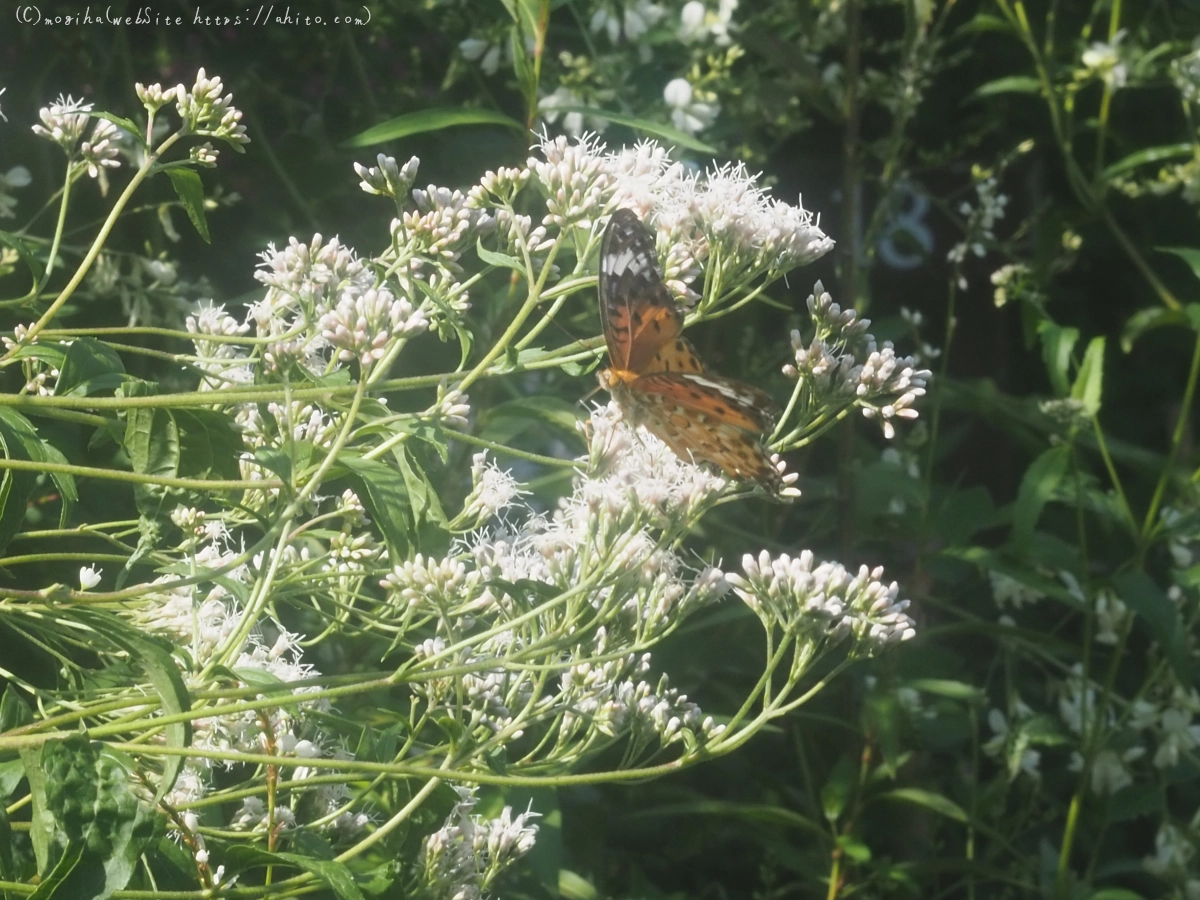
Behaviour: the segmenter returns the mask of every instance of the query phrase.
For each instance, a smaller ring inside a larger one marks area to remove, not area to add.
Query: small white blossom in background
[[[1126,35],[1126,29],[1121,29],[1115,33],[1110,42],[1093,42],[1082,54],[1081,61],[1086,74],[1103,80],[1110,90],[1120,89],[1126,85],[1128,74],[1128,68],[1121,56],[1120,44]]]
[[[32,180],[29,170],[23,166],[15,166],[6,173],[0,175],[0,218],[14,218],[17,201],[11,194],[12,190],[27,187]]]
[[[1035,778],[1040,778],[1041,753],[1029,747],[1029,736],[1026,731],[1020,728],[1012,729],[1007,716],[1000,710],[993,708],[988,715],[988,724],[994,736],[981,747],[985,754],[995,759],[1002,759],[1006,764],[1010,781],[1020,775]]]
[[[538,102],[538,111],[549,124],[556,123],[560,115],[563,116],[563,130],[574,136],[582,136],[585,128],[585,118],[583,113],[576,111],[563,111],[564,109],[585,107],[589,106],[583,97],[567,86],[559,85],[552,94],[544,95]],[[607,120],[588,116],[586,120],[586,127],[598,132],[605,130],[608,124]]]
[[[1010,606],[1017,611],[1044,599],[1046,595],[1034,588],[1002,572],[991,570],[987,574],[991,585],[993,597],[998,608],[1003,610]]]
[[[1190,103],[1200,102],[1200,47],[1190,53],[1173,61],[1171,67],[1172,79],[1186,101]]]
[[[676,128],[688,134],[695,134],[708,128],[715,120],[720,110],[719,104],[712,97],[706,102],[701,100],[686,78],[676,78],[665,86],[663,94],[664,101],[670,109],[672,122]]]
[[[102,570],[91,566],[83,567],[79,570],[79,580],[82,591],[89,591],[100,583]]]
[[[494,75],[499,69],[502,60],[506,60],[508,52],[504,42],[499,40],[495,41],[490,41],[479,38],[467,38],[459,43],[459,51],[465,59],[475,62],[479,62],[481,70],[487,75]]]
[[[995,241],[994,229],[995,223],[1004,217],[1009,198],[998,190],[998,183],[995,177],[977,174],[975,186],[977,204],[973,205],[966,200],[961,203],[957,212],[964,218],[964,240],[954,245],[947,254],[948,261],[959,267],[965,260],[969,250],[975,257],[984,257],[989,244]],[[960,289],[965,290],[967,286],[966,278],[960,272],[957,283]]]
[[[589,23],[590,30],[595,33],[605,32],[611,44],[618,44],[622,38],[635,43],[666,15],[666,10],[661,4],[645,0],[619,0],[615,4],[608,2],[601,3],[593,14]]]
[[[1173,882],[1181,882],[1190,879],[1190,862],[1195,853],[1195,847],[1187,835],[1180,829],[1166,821],[1159,827],[1155,839],[1155,854],[1143,858],[1143,866],[1147,872],[1162,879]]]
[[[1110,748],[1106,748],[1097,753],[1092,765],[1090,776],[1091,791],[1099,795],[1111,795],[1133,784],[1134,780],[1128,768],[1129,764],[1142,757],[1146,748],[1136,745],[1120,753]],[[1072,755],[1068,770],[1079,773],[1083,768],[1083,756],[1076,751]]]
[[[68,154],[72,153],[87,124],[93,104],[74,99],[71,95],[59,95],[56,101],[40,110],[39,114],[42,124],[32,126],[33,133],[56,143]]]
[[[739,4],[739,0],[717,0],[715,10],[701,0],[689,0],[681,10],[678,34],[680,40],[685,44],[711,39],[717,46],[729,46],[732,42],[732,36],[736,26],[732,19],[733,15]]]

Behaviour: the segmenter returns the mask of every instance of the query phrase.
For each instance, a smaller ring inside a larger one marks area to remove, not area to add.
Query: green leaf
[[[448,521],[437,494],[416,459],[412,458],[403,445],[397,445],[393,452],[405,484],[421,549],[428,553],[433,543],[448,545]]]
[[[42,747],[41,762],[45,770],[45,803],[55,822],[57,842],[69,850],[76,845],[82,848],[79,864],[55,891],[55,900],[103,900],[127,884],[145,847],[155,838],[160,821],[151,808],[141,804],[129,787],[130,772],[123,759],[92,742],[84,734],[76,734],[59,741],[49,742]]]
[[[1034,76],[1017,76],[1003,77],[986,83],[975,89],[966,99],[964,103],[1006,93],[1036,94],[1041,92],[1041,82]]]
[[[1172,254],[1185,262],[1189,267],[1195,276],[1200,280],[1200,249],[1183,247],[1158,247],[1154,248],[1159,252]]]
[[[23,762],[18,758],[0,764],[0,810],[4,809],[7,800],[13,793],[20,782],[25,776]],[[0,841],[0,847],[4,842]]]
[[[1043,358],[1051,384],[1057,396],[1063,397],[1067,395],[1070,388],[1069,375],[1073,349],[1080,336],[1079,330],[1071,327],[1060,327],[1047,320],[1039,325],[1038,332],[1042,342]]]
[[[73,341],[66,353],[55,389],[55,396],[86,396],[96,390],[110,389],[125,380],[126,374],[122,361],[116,351],[103,342],[91,337],[82,337]]]
[[[177,477],[180,456],[179,431],[174,415],[169,410],[162,408],[135,408],[128,411],[125,447],[130,457],[135,472],[162,477]]]
[[[1110,165],[1102,171],[1100,177],[1100,181],[1108,181],[1125,174],[1143,165],[1160,162],[1167,159],[1190,157],[1194,151],[1190,142],[1146,148],[1131,153],[1120,160]]]
[[[172,412],[178,429],[180,442],[178,471],[181,476],[203,478],[210,477],[236,479],[240,477],[239,459],[244,447],[242,437],[232,426],[229,416],[214,410],[198,409],[177,409]]]
[[[1144,895],[1125,888],[1118,888],[1108,887],[1100,890],[1089,895],[1088,900],[1145,900]]]
[[[922,807],[933,812],[963,823],[969,821],[966,812],[954,802],[940,794],[931,791],[915,788],[902,788],[876,795],[873,799],[887,800],[906,803]]]
[[[50,741],[34,747],[23,747],[18,750],[28,782],[32,808],[29,835],[33,848],[38,873],[46,873],[50,867],[51,855],[54,845],[56,826],[54,815],[47,806],[45,796],[47,777],[42,762],[42,756],[46,748],[54,742]]]
[[[58,859],[53,869],[42,881],[33,893],[29,895],[30,900],[49,900],[52,896],[60,900],[65,895],[65,891],[60,893],[60,889],[76,869],[82,860],[85,852],[83,846],[72,842]]]
[[[1101,336],[1091,340],[1071,391],[1071,397],[1081,401],[1089,416],[1096,416],[1101,408],[1105,338]]]
[[[563,900],[598,900],[601,896],[595,887],[583,877],[570,870],[563,869],[559,871],[558,882],[558,891]]]
[[[531,424],[539,422],[576,439],[578,435],[577,426],[579,411],[576,405],[553,396],[537,395],[501,403],[487,412],[484,427],[489,438],[503,444],[512,437],[526,430]]]
[[[1146,332],[1156,328],[1170,326],[1180,326],[1188,328],[1195,328],[1200,314],[1200,304],[1189,304],[1188,312],[1159,306],[1142,309],[1136,312],[1127,319],[1120,338],[1122,352],[1129,353],[1138,339]],[[1191,312],[1194,307],[1196,313]]]
[[[398,473],[379,461],[365,459],[349,454],[339,456],[333,477],[346,477],[363,503],[373,521],[379,526],[387,543],[391,560],[403,560],[408,558],[414,535],[411,505],[404,482]]]
[[[856,766],[849,754],[843,754],[831,772],[828,780],[822,788],[821,797],[823,811],[829,823],[836,823],[848,803],[853,792],[857,773]]]
[[[101,610],[76,608],[72,615],[109,641],[128,653],[133,661],[145,672],[155,690],[165,715],[183,715],[191,710],[189,693],[169,648],[169,643],[151,638],[123,620]],[[181,754],[165,756],[163,766],[163,771],[154,799],[156,803],[171,790],[187,759]],[[166,746],[177,749],[184,749],[190,746],[192,737],[191,721],[179,721],[164,726]]]
[[[204,199],[203,185],[199,175],[191,169],[174,167],[165,170],[190,220],[198,233],[206,243],[211,243],[209,231],[204,210]]]
[[[34,471],[4,470],[0,486],[0,550],[4,549],[22,526],[25,520],[28,502],[36,485],[37,476]],[[23,433],[26,426],[33,434],[33,442],[41,444],[32,425],[12,409],[5,407],[0,415],[0,444],[7,459],[30,461],[42,458],[30,452],[28,435]]]
[[[837,845],[844,855],[853,861],[860,864],[869,862],[872,856],[870,848],[863,842],[849,834],[838,835]]]
[[[905,682],[904,686],[922,692],[953,699],[973,702],[983,699],[985,695],[981,688],[964,682],[944,679],[913,679]]]
[[[705,143],[682,131],[654,121],[611,112],[593,107],[573,106],[555,106],[554,111],[564,113],[580,113],[586,116],[608,121],[654,137],[660,138],[677,146],[689,149],[700,153],[715,155],[719,152],[715,147]]]
[[[0,409],[0,420],[20,443],[29,459],[41,462],[67,463],[65,456],[56,448],[42,439],[33,424],[16,410],[5,407]],[[70,473],[52,472],[51,477],[62,498],[62,510],[60,516],[60,526],[67,523],[72,509],[79,496],[74,477]]]
[[[1068,446],[1060,445],[1044,451],[1027,469],[1021,483],[1013,514],[1012,541],[1015,552],[1019,557],[1026,554],[1031,543],[1035,527],[1045,505],[1054,495],[1067,470],[1070,458]]]
[[[433,108],[403,115],[375,125],[342,143],[343,148],[357,148],[370,146],[422,133],[469,125],[497,125],[512,129],[524,135],[526,131],[525,126],[505,114],[494,110],[458,108]]]
[[[15,685],[9,683],[0,699],[0,733],[6,732],[31,723],[35,720],[32,710],[19,692]]]
[[[524,262],[517,258],[488,249],[482,245],[482,240],[478,238],[476,251],[480,258],[485,264],[501,268],[513,269],[524,275],[526,271]]]
[[[1112,584],[1122,600],[1147,626],[1173,668],[1178,679],[1186,686],[1194,684],[1194,670],[1187,644],[1187,635],[1176,606],[1151,578],[1143,572],[1131,571],[1114,576]]]
[[[328,859],[321,859],[295,853],[273,852],[245,845],[238,845],[231,848],[226,858],[241,871],[262,866],[283,865],[292,866],[314,874],[328,885],[340,900],[366,900],[348,867],[344,864]]]

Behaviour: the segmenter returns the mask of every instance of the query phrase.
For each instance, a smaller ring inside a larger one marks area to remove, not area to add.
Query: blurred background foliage
[[[131,82],[190,82],[198,66],[219,74],[236,97],[252,140],[245,154],[204,175],[212,243],[197,237],[164,178],[155,181],[113,238],[107,279],[95,274],[70,311],[72,325],[173,324],[204,297],[234,308],[259,296],[252,270],[267,243],[334,233],[351,247],[377,248],[393,211],[362,196],[352,166],[379,153],[422,159],[418,184],[461,185],[527,157],[532,127],[544,128],[601,127],[610,147],[682,127],[679,158],[694,167],[739,161],[766,174],[777,195],[816,211],[838,249],[762,303],[688,334],[714,369],[783,395],[782,344],[815,280],[874,320],[877,335],[923,352],[939,377],[918,423],[887,443],[872,423],[856,420],[796,460],[805,497],[792,507],[755,501],[722,508],[695,537],[695,551],[734,563],[754,546],[884,565],[915,603],[919,638],[852,671],[778,729],[731,758],[639,787],[572,788],[537,803],[549,810],[528,879],[506,895],[579,897],[1195,897],[1200,788],[1193,680],[1195,480],[1194,400],[1200,229],[1194,50],[1200,12],[1197,0],[956,0],[729,0],[704,6],[706,34],[687,38],[685,4],[593,0],[358,4],[327,0],[290,12],[323,17],[326,25],[224,23],[257,12],[162,0],[111,4],[112,15],[184,16],[185,25],[29,24],[0,27],[1,172],[25,165],[32,184],[8,189],[23,227],[49,229],[24,197],[50,197],[60,180],[58,150],[28,131],[39,107],[68,92],[122,116],[136,112]],[[707,710],[729,712],[760,669],[758,628],[747,611],[730,603],[675,637],[660,663]],[[481,435],[543,452],[579,449],[559,418],[516,435],[493,410],[532,391],[516,379],[494,379],[471,390]],[[426,117],[426,129],[365,148],[348,144],[368,129],[416,113],[468,109],[504,114],[512,124],[446,126],[445,112]],[[67,256],[85,250],[107,200],[81,194]],[[538,376],[569,408],[592,388],[590,379],[558,371]],[[599,333],[595,307],[563,314],[553,344]],[[1126,733],[1135,701],[1158,703],[1158,724]],[[1115,753],[1126,776],[1095,790],[1103,753]],[[683,77],[699,110],[672,102],[664,86]],[[517,470],[549,496],[562,485],[527,464]],[[1071,705],[1091,711],[1100,728],[1072,728]],[[1183,642],[1189,666],[1163,666],[1171,642]],[[445,371],[458,360],[417,359],[413,365]],[[502,322],[503,295],[478,307]],[[333,16],[367,17],[369,24],[332,25]],[[1155,751],[1177,738],[1174,761]],[[95,491],[82,504],[118,502]]]

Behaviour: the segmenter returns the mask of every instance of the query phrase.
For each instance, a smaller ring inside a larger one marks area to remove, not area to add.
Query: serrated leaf
[[[198,233],[206,243],[211,243],[209,231],[204,210],[204,199],[203,185],[200,177],[193,169],[174,167],[165,170],[190,220]]]
[[[125,371],[122,361],[116,351],[103,342],[91,337],[82,337],[73,341],[67,350],[55,388],[54,396],[86,396],[94,389],[114,386],[125,379]],[[96,382],[108,376],[108,381]]]
[[[240,477],[239,459],[244,447],[242,436],[233,428],[228,416],[215,410],[195,409],[177,409],[172,412],[178,429],[180,442],[178,471],[181,476],[187,477],[206,478],[210,477],[236,479]]]
[[[704,154],[717,155],[719,151],[715,148],[676,128],[651,120],[624,115],[593,107],[565,106],[554,106],[554,112],[565,113],[578,113],[588,117],[605,120],[663,140],[680,147],[686,148]]]
[[[1103,386],[1103,374],[1105,338],[1101,336],[1091,340],[1071,390],[1071,397],[1082,402],[1085,411],[1091,416],[1097,415],[1101,407]]]
[[[1064,445],[1047,449],[1030,465],[1022,479],[1013,513],[1012,540],[1015,553],[1020,557],[1027,553],[1037,522],[1046,503],[1053,497],[1067,470],[1070,458],[1069,448]]]
[[[0,733],[7,732],[35,721],[32,710],[19,692],[15,685],[9,683],[0,699]]]
[[[1073,350],[1080,336],[1079,330],[1071,327],[1061,327],[1047,320],[1038,325],[1038,333],[1042,344],[1043,360],[1052,386],[1057,396],[1062,397],[1066,396],[1070,389],[1069,376]]]
[[[1005,93],[1012,93],[1035,94],[1041,92],[1041,83],[1036,77],[1016,75],[1000,78],[984,84],[977,88],[966,98],[965,103]]]
[[[346,148],[361,148],[407,137],[417,134],[470,125],[497,125],[512,129],[524,134],[525,126],[499,111],[484,109],[448,108],[433,108],[399,116],[371,127],[344,142],[342,146]]]

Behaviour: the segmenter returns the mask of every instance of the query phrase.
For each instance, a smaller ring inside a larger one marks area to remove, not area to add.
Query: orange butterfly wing
[[[664,347],[675,342],[682,330],[683,317],[659,273],[653,240],[635,213],[625,208],[614,213],[606,229],[602,243],[599,283],[601,321],[612,368],[621,372],[642,373]]]
[[[756,480],[773,489],[780,487],[780,477],[758,437],[773,428],[772,399],[759,389],[733,380],[707,374],[692,345],[681,336],[683,317],[663,281],[657,263],[653,238],[632,210],[618,210],[609,222],[602,244],[599,284],[601,321],[612,367],[602,378],[635,423],[642,425],[666,443],[680,458],[713,463],[732,478]]]
[[[644,375],[628,385],[627,392],[636,420],[661,439],[681,458],[712,463],[732,478],[756,480],[772,488],[780,487],[780,477],[759,437],[773,427],[772,403],[765,393],[743,383],[717,376],[686,373],[665,372]]]

